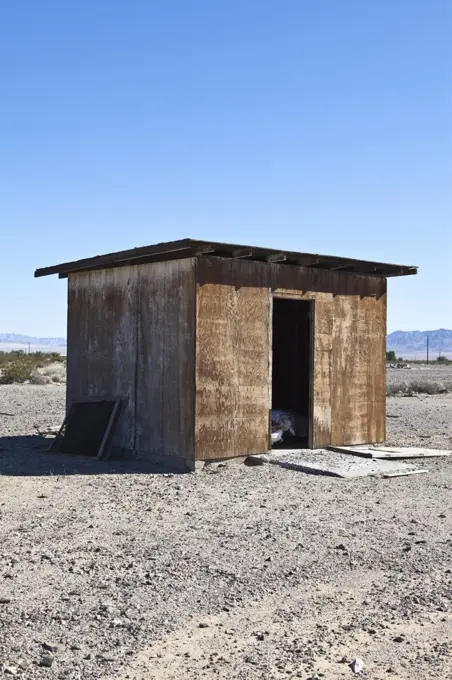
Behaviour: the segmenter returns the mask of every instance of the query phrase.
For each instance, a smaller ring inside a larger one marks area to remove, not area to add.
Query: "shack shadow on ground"
[[[52,440],[35,434],[23,436],[0,437],[0,476],[30,476],[97,475],[138,474],[155,474],[176,473],[176,470],[159,466],[150,462],[135,460],[115,459],[107,461],[89,457],[47,452]]]

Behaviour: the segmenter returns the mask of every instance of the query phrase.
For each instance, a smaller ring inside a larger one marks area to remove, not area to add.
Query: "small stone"
[[[107,662],[113,662],[115,661],[115,657],[113,655],[107,654],[99,654],[98,657],[100,659]]]
[[[259,456],[254,455],[250,455],[245,458],[244,463],[247,466],[260,466],[264,465],[265,462],[263,458]]]
[[[0,597],[0,604],[8,604],[12,602],[11,598],[5,597]]]
[[[4,673],[8,675],[15,676],[18,674],[18,670],[16,667],[12,666],[7,666],[5,667],[4,668]]]
[[[209,624],[205,622],[200,622],[198,627],[202,629],[208,628],[209,626]]]
[[[43,649],[52,653],[63,652],[65,648],[64,645],[57,643],[48,643],[46,642],[42,644]]]
[[[346,551],[347,551],[347,549],[345,545],[344,544],[340,544],[338,545],[337,545],[335,549],[337,550]]]
[[[43,654],[40,659],[39,665],[42,667],[51,667],[54,661],[54,656],[50,653],[46,654]]]
[[[393,639],[394,642],[401,643],[405,641],[405,639],[403,635],[399,635],[401,636],[397,636],[394,638]]]
[[[354,661],[349,664],[350,667],[353,673],[358,674],[362,671],[364,667],[364,663],[360,658],[356,658]]]

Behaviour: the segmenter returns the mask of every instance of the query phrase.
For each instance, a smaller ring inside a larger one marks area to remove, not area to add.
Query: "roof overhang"
[[[417,274],[417,267],[384,263],[340,257],[313,254],[248,246],[219,243],[188,239],[141,247],[60,264],[35,270],[35,277],[40,277],[57,274],[63,279],[72,273],[177,259],[192,257],[213,256],[228,258],[296,266],[358,274],[368,276],[389,277],[413,275]]]

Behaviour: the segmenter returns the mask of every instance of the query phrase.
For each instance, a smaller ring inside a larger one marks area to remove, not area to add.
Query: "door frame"
[[[288,299],[307,303],[309,307],[308,315],[310,320],[309,347],[309,390],[308,429],[308,449],[314,449],[314,387],[315,325],[315,299],[302,293],[279,291],[271,293],[269,335],[269,403],[270,407],[269,418],[269,447],[271,451],[271,433],[272,387],[273,363],[272,359],[273,351],[273,299]]]

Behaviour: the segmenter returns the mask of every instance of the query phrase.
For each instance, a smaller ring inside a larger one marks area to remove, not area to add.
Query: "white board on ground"
[[[322,449],[317,451],[307,450],[288,450],[274,451],[266,458],[269,463],[288,469],[296,470],[312,474],[338,477],[348,479],[371,476],[382,476],[393,473],[406,474],[417,469],[412,465],[397,461],[371,460],[329,450]]]
[[[451,455],[451,451],[424,448],[410,447],[390,447],[380,446],[364,445],[362,446],[329,446],[328,449],[337,452],[375,459],[401,459],[416,458],[439,457],[446,457]]]

